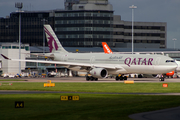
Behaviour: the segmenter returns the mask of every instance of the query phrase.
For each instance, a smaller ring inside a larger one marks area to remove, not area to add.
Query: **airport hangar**
[[[42,63],[41,63],[21,62],[21,72],[28,73],[34,72],[38,74],[39,73],[44,73],[51,72],[53,71],[57,73],[59,72],[64,74],[65,75],[70,75],[73,73],[74,76],[77,76],[77,72],[72,72],[62,66],[57,66],[53,64],[48,66]],[[167,55],[172,58],[177,60],[180,61],[180,51],[173,49],[160,49],[140,48],[135,48],[134,50],[135,54],[160,54]],[[22,44],[21,51],[21,59],[25,59],[44,60],[46,59],[43,57],[38,56],[30,55],[30,53],[43,53],[44,50],[47,54],[49,52],[49,48],[47,47],[36,47],[30,46],[27,44]],[[18,59],[19,59],[19,44],[17,43],[0,43],[0,54],[3,54],[9,57],[9,58]],[[0,60],[0,74],[4,73],[11,74],[17,74],[19,70],[19,62],[13,61],[11,61],[5,60],[1,55]],[[103,48],[101,47],[64,47],[67,51],[72,52],[77,52],[82,53],[89,52],[104,52]],[[131,48],[111,48],[113,52],[117,52],[118,54],[122,54],[127,53],[131,54]]]

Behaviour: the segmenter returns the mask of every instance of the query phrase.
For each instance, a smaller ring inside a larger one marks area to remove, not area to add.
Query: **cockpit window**
[[[175,62],[175,60],[166,60],[166,62]]]

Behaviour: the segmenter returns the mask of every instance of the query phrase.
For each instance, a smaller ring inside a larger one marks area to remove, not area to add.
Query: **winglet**
[[[5,59],[11,60],[9,58],[2,54],[0,55]]]

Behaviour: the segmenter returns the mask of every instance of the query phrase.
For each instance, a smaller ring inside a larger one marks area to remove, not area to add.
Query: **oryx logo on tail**
[[[51,26],[49,25],[44,25],[44,29],[45,31],[48,44],[50,52],[53,53],[55,52],[58,53],[56,52],[61,53],[68,53],[63,47],[60,42],[56,35],[55,34]]]
[[[50,52],[52,52],[53,48],[55,48],[55,50],[58,50],[58,46],[54,38],[50,32],[48,31],[46,27],[44,27],[45,31],[45,33],[50,37],[47,37],[48,41],[48,44]],[[53,47],[53,43],[54,41],[54,45]]]

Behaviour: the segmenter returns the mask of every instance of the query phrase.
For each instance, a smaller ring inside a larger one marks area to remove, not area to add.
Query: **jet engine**
[[[108,75],[108,71],[106,69],[102,68],[93,68],[90,72],[90,73],[93,77],[100,78],[104,78]]]

